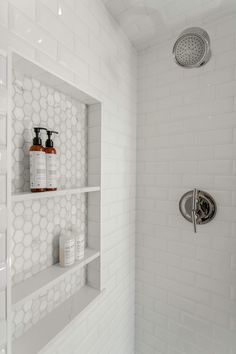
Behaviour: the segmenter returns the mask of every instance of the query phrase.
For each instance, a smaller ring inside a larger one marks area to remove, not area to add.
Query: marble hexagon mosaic
[[[27,77],[23,76],[17,72],[13,72],[13,112],[12,117],[13,139],[12,156],[13,160],[12,169],[12,189],[14,193],[30,190],[29,179],[29,149],[32,144],[33,134],[33,127],[40,126],[60,132],[54,136],[54,145],[57,150],[58,160],[58,184],[60,188],[68,188],[72,187],[85,186],[87,181],[87,109],[86,105],[79,102],[62,93],[42,84],[40,81]],[[42,139],[44,144],[46,138],[46,134],[42,131]]]
[[[87,185],[87,109],[85,105],[43,84],[39,81],[14,72],[13,77],[12,148],[12,193],[30,192],[29,177],[29,149],[32,144],[34,126],[41,126],[58,131],[59,135],[54,137],[54,145],[57,150],[58,158],[58,188],[65,188],[79,187]],[[58,262],[58,245],[61,228],[68,228],[72,225],[76,225],[81,231],[86,233],[87,217],[87,198],[85,194],[23,201],[13,203],[12,210],[12,277],[13,285],[21,282],[50,266]],[[76,273],[72,273],[55,285],[15,308],[13,312],[13,336],[18,337],[34,324],[85,284],[85,269]],[[43,144],[47,137],[42,134]]]
[[[86,194],[80,195],[69,195],[65,197],[48,198],[39,200],[32,201],[18,202],[13,205],[13,221],[12,226],[13,230],[12,237],[12,278],[13,284],[23,281],[53,264],[58,263],[58,246],[60,231],[64,228],[68,228],[72,225],[76,225],[81,232],[86,232],[87,202]]]
[[[36,323],[45,316],[52,311],[71,296],[82,287],[85,283],[85,277],[86,273],[85,269],[79,269],[81,270],[76,270],[65,278],[59,281],[50,288],[38,293],[28,300],[23,304],[16,305],[13,312],[12,318],[13,334],[13,338],[18,338],[29,329]]]

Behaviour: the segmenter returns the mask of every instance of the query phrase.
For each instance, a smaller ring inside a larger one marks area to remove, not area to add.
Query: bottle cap
[[[53,139],[52,141],[51,136],[54,132],[54,134],[58,134],[59,133],[55,131],[47,130],[48,139],[46,141],[46,147],[53,147]]]
[[[33,139],[33,145],[42,145],[42,140],[40,136],[39,137],[40,131],[41,130],[46,130],[46,128],[40,127],[34,127],[35,137]]]

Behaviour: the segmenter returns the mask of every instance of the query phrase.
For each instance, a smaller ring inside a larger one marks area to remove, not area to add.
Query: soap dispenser
[[[46,183],[46,187],[47,191],[53,191],[57,190],[57,153],[53,143],[52,137],[51,137],[53,133],[58,135],[58,132],[49,130],[47,130],[47,135],[48,137],[46,141],[45,151],[46,155],[46,178],[47,182]]]
[[[40,127],[36,127],[34,128],[35,136],[33,139],[33,144],[30,149],[29,156],[30,154],[30,186],[31,192],[44,192],[46,188],[46,157],[45,153],[44,148],[42,145],[42,140],[40,136],[39,137],[41,129],[42,130],[47,130],[44,128]]]

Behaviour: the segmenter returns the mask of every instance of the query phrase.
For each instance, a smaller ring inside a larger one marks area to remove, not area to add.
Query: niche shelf
[[[10,162],[8,166],[8,208],[10,216],[8,226],[8,251],[9,267],[7,308],[8,334],[8,354],[35,354],[48,345],[88,307],[102,293],[101,282],[101,218],[100,214],[102,194],[101,181],[101,137],[102,105],[101,101],[93,97],[51,71],[11,50],[8,55],[8,95],[10,103],[8,109],[8,157]],[[55,138],[54,144],[58,152],[60,177],[58,191],[31,193],[29,186],[29,148],[32,143],[33,127],[39,125],[58,130],[61,134]],[[58,241],[61,229],[72,226],[76,225],[86,236],[86,246],[84,259],[69,267],[63,268],[58,264]]]
[[[12,200],[15,202],[19,201],[32,200],[47,198],[51,198],[60,196],[64,196],[68,195],[85,193],[96,192],[100,191],[100,187],[98,186],[94,186],[96,187],[88,187],[74,188],[61,190],[46,192],[37,193],[25,192],[17,193],[12,195]]]
[[[21,354],[30,353],[38,353],[41,348],[46,346],[50,342],[52,338],[54,338],[68,326],[73,324],[73,322],[79,314],[80,314],[100,295],[100,291],[88,286],[84,286],[68,300],[58,307],[47,316],[38,322],[27,332],[19,338],[16,339],[13,344],[13,353]],[[71,315],[67,316],[70,311]],[[72,312],[69,308],[73,308]]]
[[[12,302],[13,306],[19,305],[19,304],[24,302],[32,297],[39,292],[41,292],[46,289],[52,287],[56,282],[72,273],[76,270],[78,270],[86,265],[90,263],[100,256],[100,252],[87,248],[85,250],[85,255],[83,260],[75,262],[72,266],[63,268],[58,264],[53,265],[45,270],[40,272],[26,280],[20,283],[15,285],[12,290]]]

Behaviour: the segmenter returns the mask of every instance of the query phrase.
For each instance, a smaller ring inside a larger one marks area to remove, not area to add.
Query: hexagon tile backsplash
[[[54,137],[54,145],[57,150],[58,158],[58,164],[59,188],[68,188],[85,186],[87,182],[87,106],[43,84],[39,81],[13,72],[13,102],[12,125],[13,129],[12,170],[12,193],[30,192],[29,177],[29,149],[32,144],[34,126],[41,126],[58,131],[59,135]],[[22,201],[13,203],[12,210],[12,279],[13,285],[23,281],[59,261],[58,249],[60,232],[62,228],[68,228],[75,224],[80,231],[86,234],[87,222],[87,198],[86,194],[64,196]],[[18,337],[26,331],[34,324],[65,300],[85,284],[86,270],[82,269],[67,276],[51,287],[22,304],[16,305],[13,312],[13,337]],[[46,134],[42,134],[43,144],[46,139]]]
[[[68,228],[72,225],[76,225],[81,232],[86,232],[87,204],[87,199],[85,194],[80,194],[76,195],[70,195],[63,197],[47,198],[33,201],[29,200],[24,202],[18,202],[13,205],[12,242],[12,280],[14,285],[32,276],[53,264],[58,263],[58,245],[60,232],[62,228]]]
[[[58,158],[58,187],[65,188],[85,186],[87,182],[87,106],[50,87],[43,85],[40,81],[24,76],[17,72],[13,72],[13,112],[12,117],[13,139],[13,144],[12,155],[13,159],[12,172],[12,189],[13,193],[21,192],[30,190],[29,179],[29,150],[32,144],[33,134],[33,127],[38,126],[42,126],[52,130],[58,131],[59,135],[54,135],[54,145],[57,150]],[[42,131],[42,139],[44,144],[46,138],[46,134]]]
[[[86,273],[85,269],[76,270],[72,273],[71,273],[65,278],[59,281],[53,286],[49,289],[44,290],[40,293],[35,294],[32,298],[28,300],[23,304],[16,305],[13,314],[12,319],[13,331],[13,338],[18,338],[37,322],[44,317],[63,302],[71,296],[83,286],[84,286]]]

